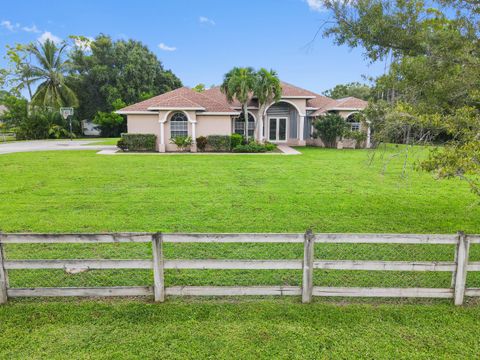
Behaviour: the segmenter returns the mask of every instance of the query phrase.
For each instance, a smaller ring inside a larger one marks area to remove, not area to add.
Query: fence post
[[[454,299],[454,305],[462,305],[464,299],[467,271],[469,248],[469,242],[464,232],[458,231],[458,240],[456,252],[456,271],[455,276]]]
[[[155,302],[163,302],[165,298],[164,273],[163,245],[162,234],[158,232],[152,235],[153,259],[154,281],[154,298]]]
[[[0,304],[6,304],[8,299],[7,294],[7,275],[6,271],[4,267],[4,261],[5,257],[4,256],[3,245],[2,240],[3,236],[0,232]]]
[[[313,272],[314,250],[314,236],[313,232],[309,228],[306,232],[304,236],[304,255],[303,264],[302,293],[302,303],[310,303],[312,299],[313,283]]]

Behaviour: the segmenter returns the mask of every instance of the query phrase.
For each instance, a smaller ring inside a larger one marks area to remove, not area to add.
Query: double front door
[[[268,136],[269,141],[274,142],[280,142],[287,141],[287,118],[285,117],[269,117],[268,120],[269,138]]]

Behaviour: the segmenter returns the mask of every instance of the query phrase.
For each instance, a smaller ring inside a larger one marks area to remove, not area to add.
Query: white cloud
[[[28,32],[36,33],[40,33],[41,31],[37,28],[35,24],[30,27],[26,26],[22,27],[22,30]]]
[[[37,39],[40,43],[44,43],[46,40],[50,40],[53,42],[58,44],[59,43],[63,40],[62,39],[54,35],[51,32],[47,31],[46,31],[42,33],[42,35]]]
[[[5,28],[13,32],[20,27],[20,24],[16,23],[17,24],[13,24],[11,21],[7,20],[4,20],[0,22],[0,25]]]
[[[306,1],[308,5],[311,10],[319,12],[326,11],[325,6],[324,8],[323,1],[321,0],[303,0]],[[351,4],[355,2],[357,0],[333,0],[333,2],[339,2],[341,1],[345,3],[346,4]]]
[[[15,23],[15,24],[8,20],[4,20],[0,22],[0,26],[1,26],[7,29],[12,32],[16,32],[16,31],[20,30],[31,33],[41,33],[41,32],[34,23],[32,26],[24,26],[22,27],[20,23]]]
[[[200,16],[199,18],[199,22],[202,23],[206,24],[215,25],[215,22],[211,19],[208,18],[204,16]]]
[[[306,0],[307,3],[310,9],[314,11],[322,11],[323,9],[323,5],[321,0]]]
[[[176,47],[167,46],[167,45],[163,43],[159,43],[161,44],[158,44],[158,46],[161,50],[166,51],[167,51],[171,52],[176,50]]]

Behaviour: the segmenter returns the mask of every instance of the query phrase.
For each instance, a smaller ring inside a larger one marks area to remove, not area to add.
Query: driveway
[[[0,154],[4,154],[20,152],[46,151],[61,150],[59,151],[70,150],[95,150],[116,149],[116,146],[112,145],[87,145],[95,142],[95,138],[91,140],[46,140],[24,141],[0,143]]]

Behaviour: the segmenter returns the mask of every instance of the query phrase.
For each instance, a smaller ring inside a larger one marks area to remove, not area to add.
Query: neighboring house
[[[88,136],[100,136],[101,132],[99,129],[98,125],[95,124],[89,120],[82,120],[81,123],[82,127],[82,131],[83,135]]]
[[[221,92],[219,87],[212,88],[200,93],[186,87],[177,89],[121,109],[117,113],[127,115],[128,133],[149,133],[157,135],[158,142],[157,150],[161,152],[177,150],[176,146],[170,143],[170,139],[176,136],[190,136],[194,139],[199,136],[218,135],[228,135],[235,133],[244,134],[247,125],[249,137],[255,137],[259,142],[264,140],[274,143],[296,146],[304,146],[308,144],[322,146],[321,140],[313,139],[313,132],[312,121],[317,117],[330,112],[334,112],[339,114],[351,123],[352,130],[360,131],[361,125],[355,121],[352,115],[367,106],[367,102],[353,97],[335,100],[295,86],[282,82],[282,96],[280,101],[267,106],[263,125],[259,112],[257,100],[253,98],[248,107],[248,122],[246,126],[241,110],[241,104],[237,102],[229,103]],[[258,124],[261,131],[255,131]],[[194,144],[191,151],[197,151]]]

